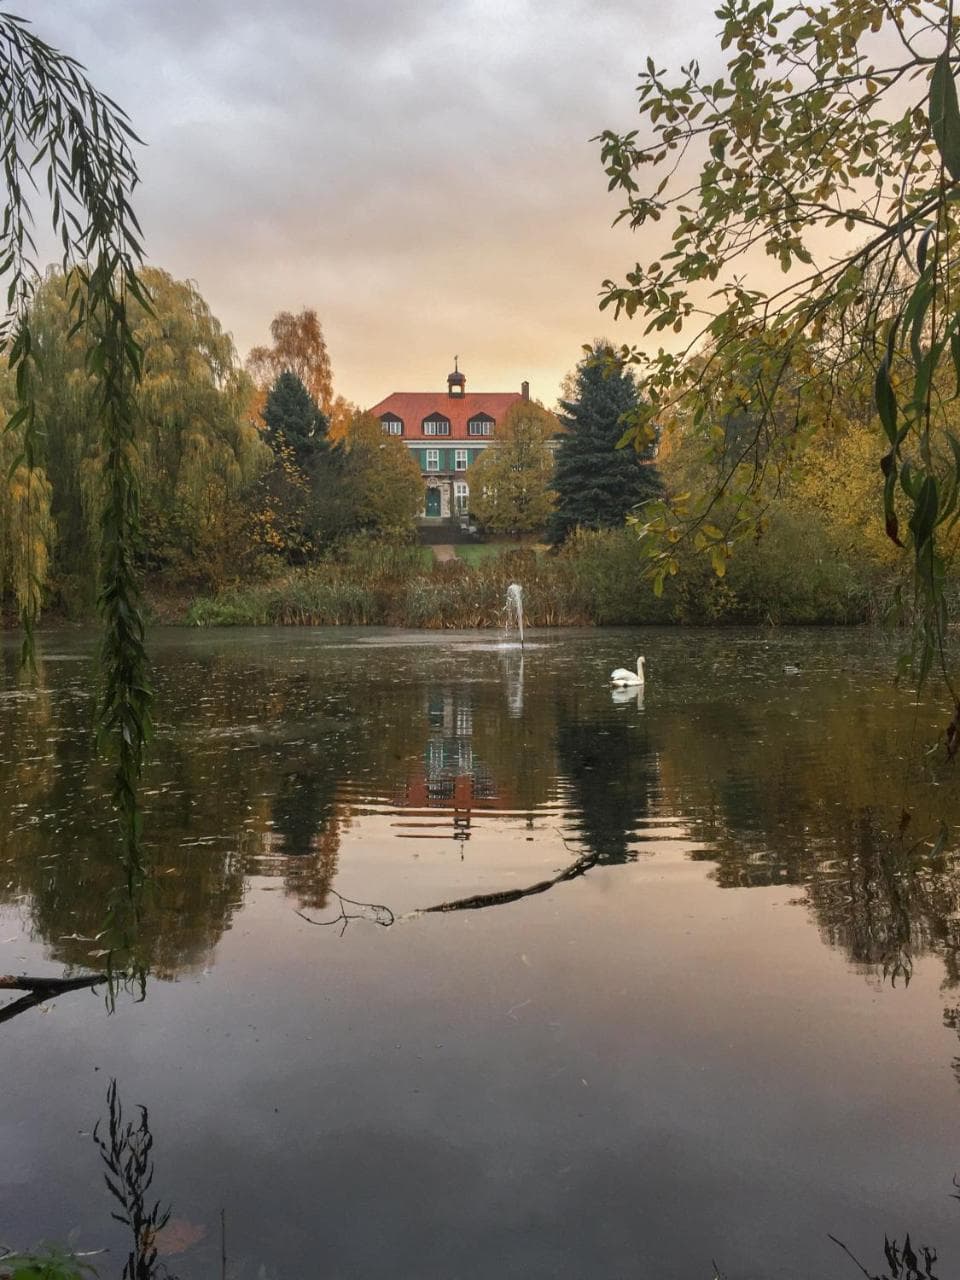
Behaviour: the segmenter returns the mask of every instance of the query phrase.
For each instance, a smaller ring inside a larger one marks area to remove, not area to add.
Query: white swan
[[[612,683],[616,685],[624,685],[643,686],[645,682],[644,673],[644,657],[640,656],[637,660],[637,669],[635,673],[623,668],[617,668],[611,674],[610,678]]]

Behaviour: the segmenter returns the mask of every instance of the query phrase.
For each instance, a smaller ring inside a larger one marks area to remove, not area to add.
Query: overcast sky
[[[706,65],[717,52],[710,0],[403,0],[99,0],[40,0],[4,6],[31,18],[38,33],[83,61],[95,83],[123,105],[144,141],[139,209],[151,261],[179,277],[192,277],[244,357],[252,345],[268,341],[268,324],[276,311],[316,308],[333,361],[336,391],[366,406],[394,390],[442,389],[456,352],[472,390],[511,390],[527,378],[533,395],[551,405],[583,342],[604,333],[619,341],[639,340],[639,333],[598,314],[598,295],[603,278],[620,275],[652,246],[611,223],[619,205],[608,192],[593,136],[606,127],[633,127],[637,73],[648,57],[675,68],[695,55]]]

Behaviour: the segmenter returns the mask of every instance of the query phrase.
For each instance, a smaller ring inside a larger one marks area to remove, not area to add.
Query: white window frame
[[[455,462],[454,471],[466,471],[468,468],[468,454],[466,449],[455,449]]]
[[[467,512],[469,508],[469,485],[464,481],[454,481],[453,488],[453,496],[454,510],[456,514],[462,514]]]
[[[388,418],[381,421],[382,430],[389,435],[394,435],[398,436],[403,434],[403,421],[398,418]]]
[[[437,418],[425,419],[422,424],[423,435],[431,436],[448,437],[450,434],[450,424],[449,420],[441,420]]]
[[[439,463],[439,449],[428,449],[426,452],[426,468],[427,472],[439,472],[440,468]]]
[[[494,423],[488,420],[482,420],[478,421],[472,420],[468,422],[468,435],[475,437],[491,436],[492,434]]]

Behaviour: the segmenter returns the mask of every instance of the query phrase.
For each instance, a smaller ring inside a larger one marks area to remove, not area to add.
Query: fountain
[[[523,611],[523,589],[518,583],[511,583],[507,589],[506,596],[507,626],[509,627],[511,611],[515,616],[521,650],[524,646]]]

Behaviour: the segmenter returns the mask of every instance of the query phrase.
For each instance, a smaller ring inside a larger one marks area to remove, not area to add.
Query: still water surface
[[[219,1276],[223,1209],[230,1277],[523,1278],[705,1277],[795,1277],[856,1275],[827,1232],[879,1269],[884,1232],[938,1245],[948,1273],[960,1260],[960,1206],[949,1197],[960,1162],[960,870],[950,853],[930,855],[939,817],[960,821],[956,771],[923,752],[941,716],[892,685],[892,642],[861,632],[535,632],[523,654],[493,634],[267,630],[153,635],[158,728],[146,781],[147,833],[159,875],[136,946],[150,973],[142,1002],[123,994],[110,1014],[100,993],[76,991],[0,1024],[0,1242],[23,1247],[45,1238],[113,1252],[97,1261],[103,1275],[118,1275],[125,1255],[91,1135],[114,1077],[128,1113],[148,1107],[157,1170],[153,1192],[173,1207],[165,1264],[183,1280]],[[0,694],[0,972],[62,973],[67,965],[99,967],[97,936],[115,872],[102,772],[90,759],[94,639],[47,633],[38,687],[21,682],[10,642]],[[578,860],[585,873],[515,901],[438,914],[417,914],[432,905],[544,883]],[[646,696],[609,690],[607,672],[647,655]],[[357,920],[322,928],[341,913],[340,896],[389,908],[344,907]],[[914,813],[903,841],[896,833],[904,805]]]

